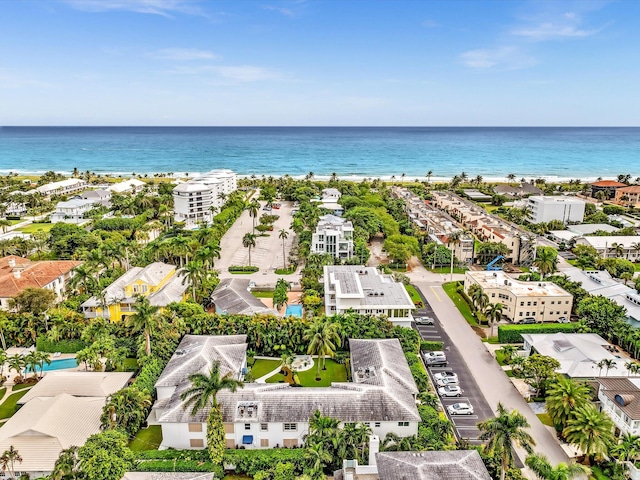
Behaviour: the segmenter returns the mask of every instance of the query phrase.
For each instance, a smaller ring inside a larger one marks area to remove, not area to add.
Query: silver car
[[[437,386],[440,387],[444,387],[449,386],[458,385],[458,379],[456,378],[446,378],[446,377],[440,379],[436,381]]]
[[[460,397],[462,392],[461,388],[457,385],[447,385],[449,386],[442,387],[438,389],[438,392],[440,396],[445,397]]]
[[[465,403],[455,403],[447,407],[447,410],[450,415],[473,415],[474,410],[471,404]]]
[[[458,377],[457,374],[451,371],[445,371],[434,374],[434,379],[436,382],[444,378],[451,379],[458,381]]]

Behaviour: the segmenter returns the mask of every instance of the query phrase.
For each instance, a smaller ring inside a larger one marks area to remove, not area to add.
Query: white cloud
[[[566,12],[555,16],[555,18],[535,21],[517,27],[511,30],[511,34],[517,36],[526,38],[535,41],[542,41],[563,38],[581,38],[591,36],[598,33],[606,27],[606,25],[599,28],[587,29],[582,26],[582,18],[577,12]]]
[[[180,13],[192,15],[203,15],[203,11],[197,6],[195,0],[60,0],[68,5],[79,10],[91,12],[123,11],[168,16],[172,13]]]
[[[174,48],[167,48],[158,50],[150,54],[155,58],[163,60],[183,61],[202,60],[212,60],[220,58],[219,56],[209,51],[196,49]]]
[[[266,10],[273,11],[281,14],[282,15],[290,17],[294,17],[295,13],[291,9],[272,5],[266,5],[262,7],[262,8]]]
[[[258,66],[247,65],[233,66],[223,66],[205,65],[197,67],[190,67],[180,66],[168,71],[168,73],[181,75],[208,76],[212,75],[219,78],[241,83],[282,79],[283,75],[278,71]]]
[[[472,50],[465,52],[460,55],[462,61],[467,67],[480,70],[493,69],[511,70],[525,68],[535,64],[534,60],[519,49],[512,46],[502,47],[492,49],[484,49]]]

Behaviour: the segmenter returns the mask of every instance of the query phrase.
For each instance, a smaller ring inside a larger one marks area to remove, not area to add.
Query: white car
[[[460,397],[462,392],[461,388],[459,386],[455,385],[450,385],[448,386],[442,387],[438,389],[438,392],[440,396],[445,397]]]
[[[445,378],[452,379],[458,381],[458,377],[456,373],[449,371],[445,371],[434,374],[434,379],[436,382],[440,380]]]
[[[458,385],[458,379],[448,378],[445,377],[440,379],[436,381],[437,386],[440,387],[444,387],[449,386]]]
[[[423,317],[415,317],[414,320],[417,326],[418,325],[434,325],[434,319],[431,317],[425,316],[421,316]]]
[[[455,403],[448,406],[447,410],[450,415],[473,415],[474,411],[473,407],[467,403]]]

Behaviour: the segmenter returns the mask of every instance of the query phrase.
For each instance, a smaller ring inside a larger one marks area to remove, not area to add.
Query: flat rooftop
[[[493,289],[497,288],[507,290],[518,297],[525,296],[539,297],[540,296],[572,296],[569,293],[554,283],[550,282],[526,282],[515,279],[501,271],[469,271],[465,274],[472,278],[484,289]]]

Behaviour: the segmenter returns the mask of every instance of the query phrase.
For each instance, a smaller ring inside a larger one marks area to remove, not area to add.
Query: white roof
[[[24,404],[36,397],[54,397],[63,393],[79,397],[106,397],[125,387],[133,372],[93,372],[71,371],[52,371],[45,374],[43,379],[33,386],[18,402],[18,404]]]
[[[640,236],[590,236],[581,238],[577,241],[582,244],[587,244],[592,246],[597,249],[611,248],[614,243],[621,245],[626,249],[630,248],[632,244],[640,243]]]
[[[573,197],[563,196],[554,196],[535,195],[527,198],[531,202],[540,202],[546,204],[562,203],[581,204],[585,205],[585,201]]]
[[[530,345],[540,354],[554,358],[561,364],[557,372],[573,378],[594,378],[600,376],[613,376],[618,377],[622,375],[626,376],[628,372],[625,366],[628,360],[617,356],[605,348],[611,345],[599,335],[593,333],[579,334],[553,333],[555,334],[522,334],[524,341]],[[615,361],[616,367],[608,370],[597,367],[596,363],[605,359]],[[639,373],[632,376],[640,376]]]
[[[145,182],[141,181],[137,179],[130,179],[114,184],[108,187],[109,191],[117,193],[121,193],[138,188],[145,185]]]
[[[45,194],[56,189],[69,187],[86,185],[86,181],[81,179],[71,178],[60,181],[46,184],[38,187],[34,189],[34,191]]]
[[[66,394],[49,398],[35,398],[18,410],[0,429],[0,451],[5,451],[12,446],[19,451],[23,461],[17,466],[19,471],[36,472],[51,472],[61,451],[72,446],[82,446],[88,437],[100,431],[100,418],[105,402],[105,397],[76,397]]]
[[[502,271],[467,271],[466,275],[472,278],[484,289],[498,288],[507,290],[518,297],[527,296],[550,296],[570,296],[572,295],[553,282],[526,282],[515,279]]]
[[[96,203],[95,199],[74,198],[70,200],[58,202],[55,209],[71,208],[75,208],[94,205]]]
[[[577,225],[568,225],[567,230],[578,234],[587,235],[594,233],[597,231],[615,232],[619,230],[618,228],[608,224],[579,224]]]

